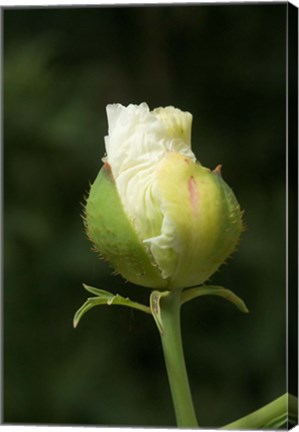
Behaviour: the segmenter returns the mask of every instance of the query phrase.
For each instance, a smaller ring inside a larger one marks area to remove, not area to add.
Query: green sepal
[[[87,234],[102,258],[104,258],[113,268],[127,280],[141,286],[145,286],[151,288],[165,288],[168,282],[162,278],[161,272],[146,248],[142,241],[138,236],[132,223],[129,219],[126,213],[117,190],[115,182],[109,164],[105,163],[100,171],[91,187],[86,203],[84,215],[84,221]]]
[[[161,206],[169,224],[163,223],[171,235],[165,246],[163,245],[155,251],[155,258],[163,272],[171,278],[166,289],[183,289],[187,287],[198,286],[207,281],[232,253],[235,249],[243,229],[241,209],[233,192],[222,178],[219,165],[213,172],[183,155],[175,152],[168,152],[160,163],[157,173],[157,186],[161,199]]]
[[[163,321],[162,322],[160,303],[162,297],[166,297],[171,293],[168,291],[153,291],[150,296],[150,309],[157,326],[160,333],[162,335],[164,334]]]
[[[210,286],[202,285],[202,286],[191,288],[183,291],[181,297],[181,305],[197,297],[205,295],[214,295],[222,297],[227,300],[233,303],[240,311],[244,313],[248,313],[249,311],[246,306],[246,305],[242,299],[232,292],[232,291],[220,286]]]
[[[130,307],[150,314],[151,312],[149,307],[139,303],[133,301],[128,298],[125,298],[118,294],[114,294],[104,290],[93,287],[83,284],[83,287],[89,292],[95,295],[95,297],[91,297],[87,299],[85,303],[78,309],[74,316],[73,323],[73,327],[76,328],[78,324],[82,317],[87,311],[96,306],[105,305],[118,305]]]

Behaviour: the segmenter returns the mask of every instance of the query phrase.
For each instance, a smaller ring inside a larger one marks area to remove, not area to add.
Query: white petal
[[[109,133],[105,140],[107,155],[107,160],[111,167],[118,191],[127,214],[134,226],[139,237],[149,249],[160,269],[164,278],[170,277],[176,262],[176,252],[179,248],[176,241],[174,226],[163,210],[159,191],[157,187],[156,174],[158,166],[168,152],[178,152],[196,161],[190,145],[192,114],[181,111],[173,107],[159,108],[151,112],[147,104],[143,103],[126,107],[119,104],[108,105],[107,110]]]

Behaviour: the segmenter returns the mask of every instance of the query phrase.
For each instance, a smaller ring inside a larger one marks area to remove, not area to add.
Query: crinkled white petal
[[[118,191],[126,212],[133,224],[139,237],[151,252],[155,261],[161,270],[163,278],[169,278],[173,273],[179,249],[173,223],[163,209],[163,202],[157,186],[156,173],[159,165],[166,153],[171,151],[180,153],[196,161],[190,146],[192,115],[187,112],[183,112],[173,107],[160,108],[150,111],[146,103],[125,107],[119,104],[107,105],[108,129],[108,134],[105,138],[107,160],[111,167]]]
[[[180,244],[178,238],[176,234],[176,228],[172,220],[167,214],[162,207],[163,220],[160,233],[158,236],[149,238],[143,241],[147,245],[148,245],[151,252],[154,257],[156,262],[161,270],[161,274],[164,279],[171,277],[175,272],[179,258],[180,248]]]

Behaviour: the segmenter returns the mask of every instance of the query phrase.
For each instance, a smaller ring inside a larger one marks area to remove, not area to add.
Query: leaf
[[[153,291],[150,296],[150,309],[155,321],[161,335],[165,334],[164,333],[164,331],[163,324],[161,315],[160,302],[161,298],[169,295],[169,291]]]
[[[88,299],[77,311],[74,316],[73,321],[73,327],[76,328],[80,320],[84,314],[94,306]]]
[[[274,414],[273,418],[263,425],[264,430],[265,429],[276,429],[288,423],[293,424],[291,425],[296,425],[298,421],[298,399],[294,396],[288,393],[284,395],[285,401],[285,410],[286,411],[281,414],[276,416]]]
[[[149,307],[139,303],[123,297],[118,294],[114,294],[107,291],[103,290],[83,284],[83,287],[89,292],[96,296],[88,298],[86,302],[78,309],[74,316],[73,323],[73,327],[76,328],[83,315],[92,308],[96,306],[105,305],[119,305],[124,306],[131,307],[150,314],[151,312]]]
[[[181,301],[181,305],[197,297],[205,295],[214,295],[222,297],[231,302],[243,313],[248,313],[249,311],[246,306],[243,300],[231,291],[220,286],[207,286],[203,285],[203,286],[196,287],[188,289],[182,292]]]
[[[249,429],[251,430],[272,429],[276,430],[282,426],[290,423],[296,425],[298,421],[298,398],[288,393],[286,393],[266,405],[247,415],[237,420],[222,427],[221,429],[230,430],[236,430]]]
[[[84,289],[93,294],[96,296],[107,295],[111,295],[111,293],[107,291],[93,287],[89,286],[90,285],[83,284]]]
[[[286,423],[288,422],[288,417],[287,413],[282,414],[282,415],[272,419],[272,420],[262,426],[264,430],[265,429],[276,429],[282,426]]]

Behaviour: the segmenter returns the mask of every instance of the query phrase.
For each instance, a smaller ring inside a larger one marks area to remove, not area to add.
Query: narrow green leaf
[[[253,412],[221,428],[222,429],[230,430],[253,429],[274,429],[276,430],[288,422],[295,424],[298,422],[298,399],[293,395],[286,393],[273,401]]]
[[[108,295],[109,297],[111,294],[111,293],[107,291],[100,289],[84,284],[83,285],[84,289],[93,294],[96,296]]]
[[[75,314],[73,321],[74,328],[76,328],[83,315],[92,308],[96,306],[103,305],[119,305],[124,306],[131,307],[150,314],[151,312],[150,308],[147,306],[123,297],[118,294],[114,294],[104,290],[99,289],[83,284],[84,288],[89,292],[96,296],[88,298],[86,302],[81,306]]]
[[[123,297],[118,294],[115,295],[111,294],[107,300],[107,305],[118,305],[130,307],[137,309],[146,313],[151,313],[149,307],[139,303]]]
[[[288,419],[288,417],[287,413],[285,413],[281,415],[272,419],[272,420],[267,423],[266,423],[263,425],[263,429],[276,429],[287,423]]]
[[[214,295],[222,297],[227,300],[233,303],[240,311],[244,313],[248,313],[249,311],[246,306],[243,300],[231,291],[220,286],[207,286],[203,285],[203,286],[196,287],[188,289],[182,292],[181,301],[181,305],[197,297],[208,295]]]
[[[77,311],[74,316],[73,323],[73,327],[75,328],[77,327],[80,320],[84,314],[94,306],[88,299]]]
[[[150,296],[150,309],[155,321],[161,335],[165,334],[164,333],[164,331],[163,324],[161,315],[160,302],[161,298],[169,295],[169,291],[153,291]]]

